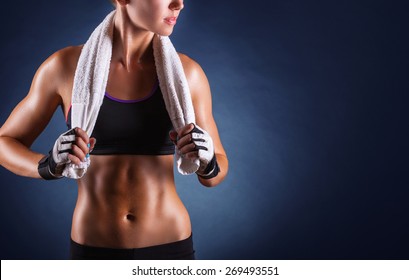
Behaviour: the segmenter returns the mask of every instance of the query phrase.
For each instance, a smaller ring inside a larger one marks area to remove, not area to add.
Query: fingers
[[[89,157],[89,154],[91,150],[95,147],[96,139],[94,138],[89,138],[89,137],[85,131],[79,128],[75,128],[75,132],[76,136],[75,139],[75,143],[72,145],[71,152],[68,156],[69,159],[74,163],[78,165],[82,162],[84,162],[87,157]]]
[[[184,136],[180,138],[179,138],[176,144],[178,149],[180,150],[187,145],[191,144],[192,142],[192,135],[190,134],[188,134]]]
[[[76,137],[76,141],[72,149],[74,153],[74,147],[75,147],[79,148],[81,152],[85,155],[89,153],[89,142],[85,142],[81,137]]]
[[[180,151],[184,146],[185,146],[191,143],[192,142],[192,138],[190,133],[194,127],[194,124],[191,123],[181,128],[177,134],[175,131],[171,131],[170,134],[170,136],[172,140]],[[176,135],[176,140],[175,138]]]
[[[80,128],[76,127],[78,128],[75,128],[75,133],[77,138],[81,138],[84,142],[84,143],[88,144],[90,140],[86,132]]]
[[[177,141],[178,133],[174,130],[173,130],[169,132],[169,136],[172,142],[176,145]]]
[[[187,135],[191,132],[194,128],[195,127],[193,123],[191,123],[181,128],[178,133],[178,140]]]
[[[72,162],[78,165],[82,162],[80,161],[85,161],[86,152],[85,154],[78,146],[74,145],[72,145],[72,149],[71,154],[68,155],[68,157],[71,161]]]
[[[185,154],[195,151],[196,153],[197,151],[195,143],[189,143],[183,146],[179,145],[177,146],[180,153]]]
[[[176,142],[179,144],[184,145],[192,140],[191,137],[191,133],[195,126],[193,123],[191,123],[181,128],[177,134],[177,137]]]
[[[174,132],[170,132],[170,136],[172,141],[174,142],[178,149],[181,154],[185,157],[191,159],[197,159],[198,157],[198,149],[197,145],[193,142],[193,137],[192,139],[194,133],[192,133],[195,129],[195,124],[191,123],[179,129],[179,133]]]

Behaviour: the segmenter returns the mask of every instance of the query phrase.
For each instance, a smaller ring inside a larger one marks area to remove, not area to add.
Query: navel
[[[127,214],[126,216],[126,220],[128,221],[132,221],[131,222],[135,220],[136,217],[132,214]]]

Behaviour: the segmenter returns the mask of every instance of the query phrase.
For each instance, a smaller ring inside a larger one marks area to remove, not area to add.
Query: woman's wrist
[[[199,168],[199,169],[196,173],[198,176],[204,179],[211,179],[217,176],[220,171],[220,168],[217,162],[217,159],[215,154],[214,153],[213,157],[207,165],[203,168]]]

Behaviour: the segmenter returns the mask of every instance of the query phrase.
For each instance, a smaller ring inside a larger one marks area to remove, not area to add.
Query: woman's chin
[[[169,27],[167,28],[163,28],[159,30],[155,33],[161,36],[170,36],[173,32],[173,27]]]

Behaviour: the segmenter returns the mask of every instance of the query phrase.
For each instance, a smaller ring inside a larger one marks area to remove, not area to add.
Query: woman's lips
[[[177,17],[167,17],[163,20],[168,24],[171,25],[175,25],[177,21]]]

